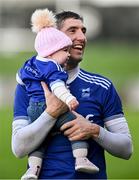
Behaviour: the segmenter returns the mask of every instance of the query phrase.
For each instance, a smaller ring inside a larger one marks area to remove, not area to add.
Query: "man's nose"
[[[87,38],[86,40],[86,36],[80,29],[78,32],[78,40],[81,40],[86,42]]]

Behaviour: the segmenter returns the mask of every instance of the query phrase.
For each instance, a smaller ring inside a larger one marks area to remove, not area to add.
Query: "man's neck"
[[[73,81],[75,80],[78,75],[79,70],[79,66],[76,66],[76,67],[72,69],[67,71],[68,75],[68,79],[67,84],[69,84]]]
[[[69,71],[76,68],[78,65],[76,64],[67,64],[66,69],[66,71]]]

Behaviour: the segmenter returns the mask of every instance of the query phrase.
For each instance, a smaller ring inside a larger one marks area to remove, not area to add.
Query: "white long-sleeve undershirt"
[[[111,120],[105,123],[105,128],[100,127],[100,130],[99,137],[95,139],[98,144],[102,146],[106,151],[115,156],[121,158],[125,159],[129,159],[132,154],[133,149],[131,135],[129,131],[128,125],[125,118],[123,117],[119,118],[116,119],[112,120]]]
[[[16,156],[20,158],[25,156],[27,155],[38,147],[43,141],[51,129],[54,125],[56,120],[54,119],[49,115],[45,112],[37,119],[37,120],[30,124],[28,124],[28,120],[24,119],[20,119],[13,121],[12,142],[12,150],[15,155]],[[126,118],[121,118],[117,119],[114,119],[105,123],[105,125],[106,129],[101,127],[100,126],[100,130],[99,137],[95,139],[103,148],[111,154],[118,157],[122,158],[127,159],[131,156],[132,152],[132,142],[131,137],[127,123],[125,119]]]
[[[44,111],[38,119],[33,122],[34,123],[29,124],[29,121],[25,119],[20,119],[13,121],[12,126],[12,150],[16,157],[21,158],[27,155],[37,148],[44,140],[45,138],[48,134],[51,129],[54,125],[56,121],[56,120]]]

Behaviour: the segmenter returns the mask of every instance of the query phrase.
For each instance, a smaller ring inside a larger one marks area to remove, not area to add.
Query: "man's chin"
[[[82,58],[77,57],[79,58],[75,57],[77,58],[73,57],[75,58],[70,58],[66,64],[65,63],[64,69],[66,70],[70,70],[78,66],[78,65],[82,60]]]
[[[81,62],[82,60],[82,56],[73,56],[75,57],[71,57],[68,62],[73,63],[73,64],[76,63],[77,64]]]
[[[76,49],[72,49],[71,52],[71,56],[74,61],[80,62],[82,60],[84,52],[83,51],[83,50]]]
[[[81,56],[75,56],[72,61],[77,62],[75,63],[80,63],[81,62],[83,57]]]

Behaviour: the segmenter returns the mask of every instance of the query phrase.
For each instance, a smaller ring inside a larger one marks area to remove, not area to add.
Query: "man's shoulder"
[[[82,73],[82,74],[90,76],[90,77],[103,78],[103,79],[109,81],[110,82],[112,81],[108,78],[100,74],[94,73],[81,69],[80,68],[80,73]]]
[[[93,84],[100,85],[102,86],[100,87],[103,87],[107,89],[108,88],[109,88],[112,83],[109,79],[102,75],[94,73],[89,72],[82,69],[80,69],[78,76],[78,77],[86,82]]]

